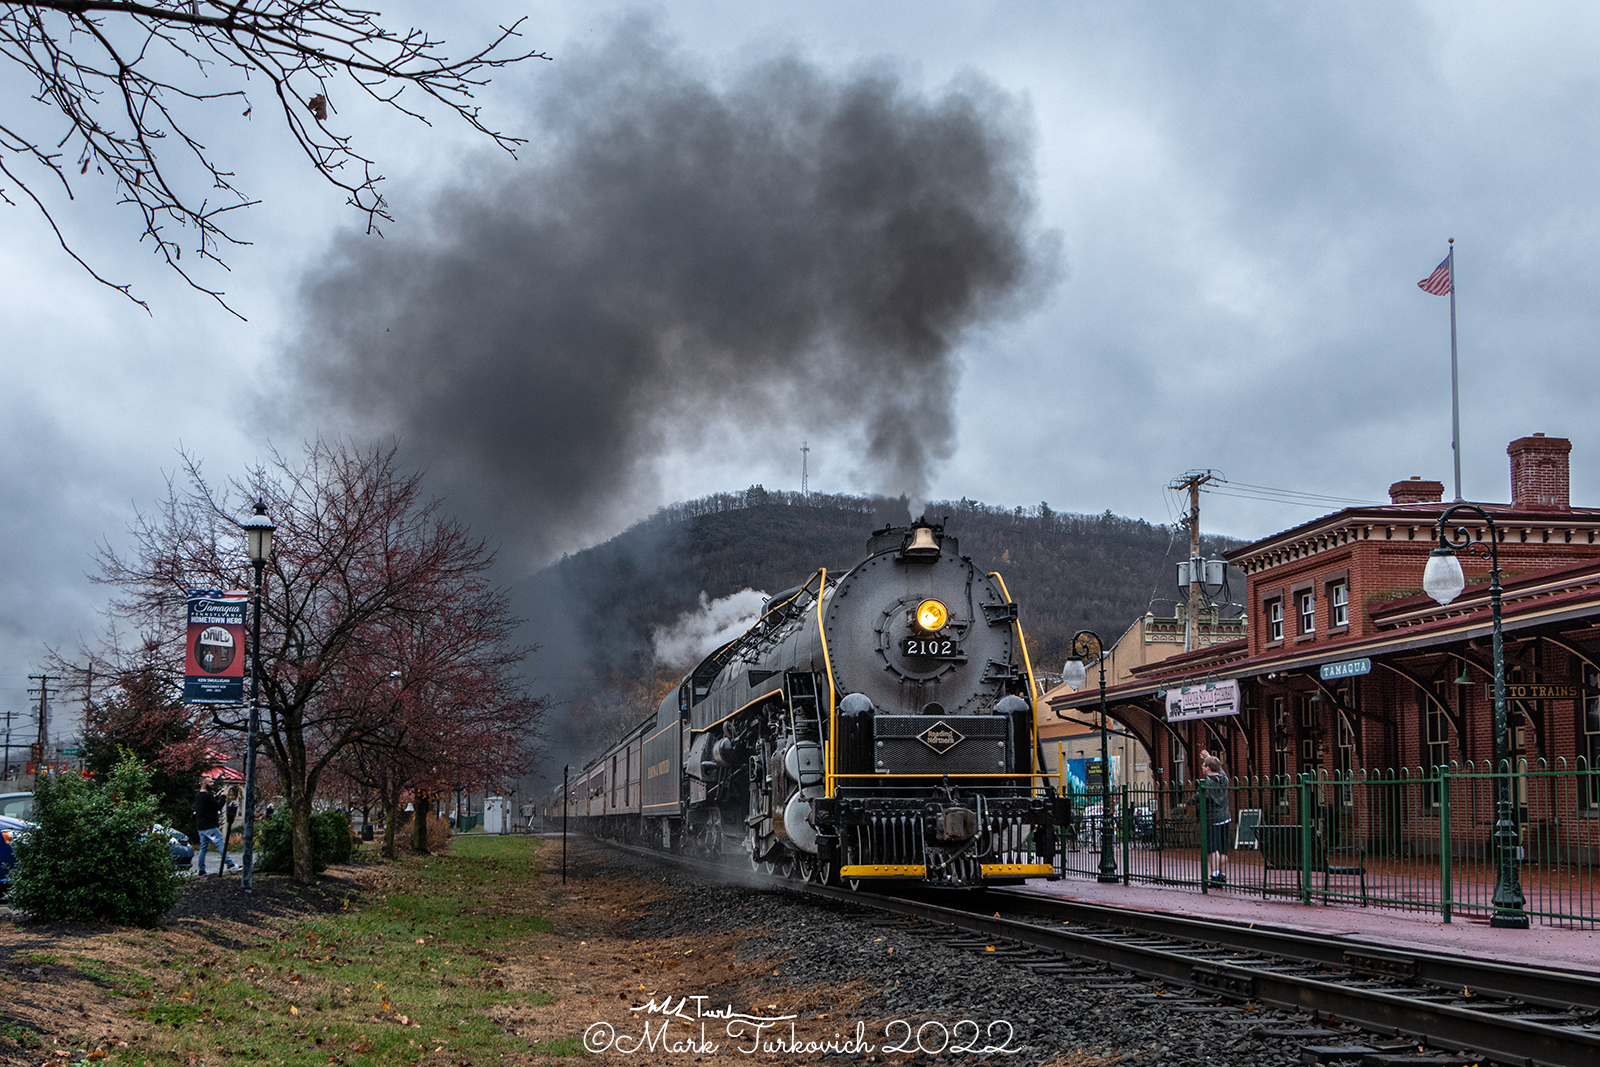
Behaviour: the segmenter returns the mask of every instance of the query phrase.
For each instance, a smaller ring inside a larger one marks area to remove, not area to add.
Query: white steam
[[[708,654],[748,629],[760,616],[767,593],[746,588],[738,592],[711,601],[703,590],[699,596],[699,610],[682,614],[675,623],[668,627],[652,626],[652,646],[658,664],[685,671],[694,666]]]

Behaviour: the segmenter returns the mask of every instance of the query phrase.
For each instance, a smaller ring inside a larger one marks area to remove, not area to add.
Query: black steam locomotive
[[[805,584],[771,597],[755,626],[706,657],[642,724],[575,777],[546,803],[546,815],[566,813],[591,833],[650,841],[668,850],[717,857],[744,854],[756,868],[817,882],[915,879],[950,888],[1009,883],[1054,874],[1056,800],[1039,753],[1032,672],[1014,604],[999,574],[981,572],[940,525],[921,521],[873,533],[866,559],[840,578],[819,569]]]

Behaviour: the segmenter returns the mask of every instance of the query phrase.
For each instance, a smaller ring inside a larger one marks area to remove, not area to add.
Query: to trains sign
[[[1563,700],[1580,699],[1584,695],[1579,685],[1568,683],[1505,683],[1505,695],[1507,700]],[[1486,699],[1493,700],[1493,684],[1489,684],[1485,687]]]

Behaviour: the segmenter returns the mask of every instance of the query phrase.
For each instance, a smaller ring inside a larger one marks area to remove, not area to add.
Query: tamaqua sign
[[[1321,680],[1326,681],[1365,675],[1371,672],[1371,659],[1363,657],[1351,660],[1321,665],[1319,672]]]
[[[1239,714],[1239,693],[1237,680],[1223,680],[1168,690],[1166,697],[1166,716],[1169,723]]]
[[[189,592],[184,695],[184,704],[242,704],[244,693],[244,629],[248,602],[246,593],[192,588]]]

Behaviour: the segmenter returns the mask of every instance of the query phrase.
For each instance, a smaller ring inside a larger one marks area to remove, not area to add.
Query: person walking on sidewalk
[[[1188,802],[1188,806],[1198,806],[1203,796],[1206,816],[1205,847],[1210,873],[1210,881],[1214,884],[1226,884],[1226,866],[1232,821],[1229,793],[1229,781],[1220,760],[1207,752],[1202,762],[1205,778]]]
[[[204,877],[206,873],[205,864],[208,847],[216,847],[220,855],[218,874],[220,878],[224,868],[234,866],[227,857],[226,844],[219,828],[219,806],[216,794],[217,782],[213,780],[206,783],[195,796],[195,825],[200,844],[197,860],[197,876]]]

